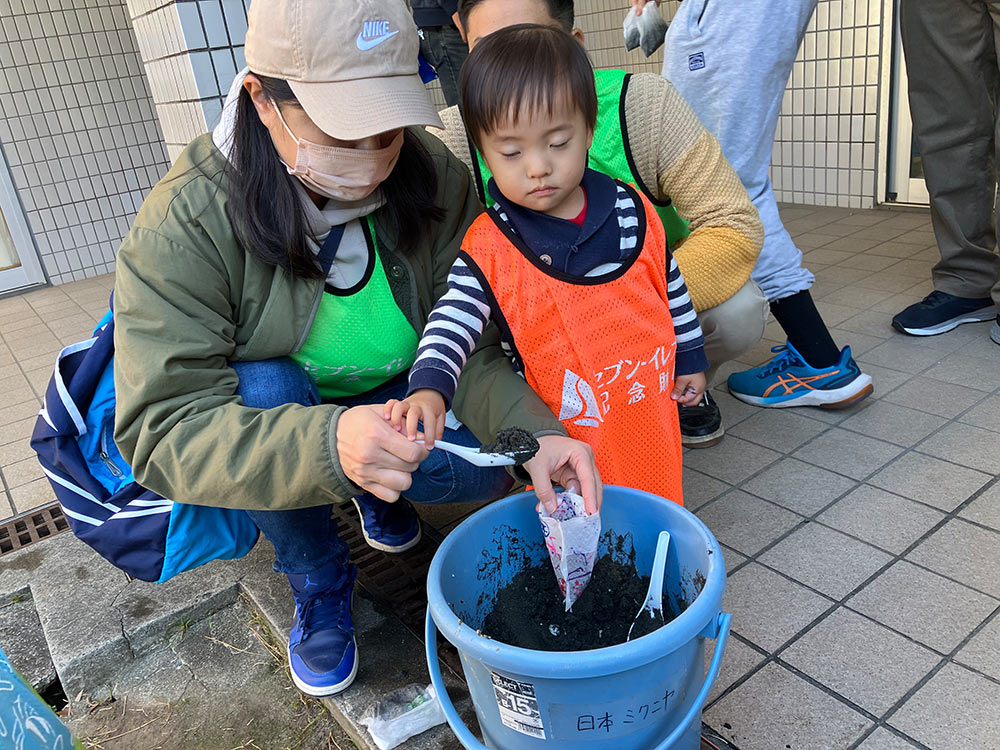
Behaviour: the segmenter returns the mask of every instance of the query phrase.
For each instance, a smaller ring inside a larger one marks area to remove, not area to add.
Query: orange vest
[[[601,277],[576,277],[561,272],[541,262],[492,210],[478,217],[465,236],[461,252],[491,298],[492,315],[515,362],[530,385],[560,419],[571,437],[591,444],[603,482],[642,489],[682,504],[682,455],[676,402],[669,397],[674,385],[675,335],[667,297],[668,262],[663,228],[651,203],[631,188],[626,188],[639,210],[638,242],[642,250],[631,263]]]

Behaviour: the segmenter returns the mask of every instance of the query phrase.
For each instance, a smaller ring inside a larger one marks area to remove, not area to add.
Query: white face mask
[[[371,194],[389,175],[397,162],[403,141],[403,130],[399,131],[387,147],[371,150],[321,145],[296,136],[289,128],[276,104],[271,102],[288,135],[298,144],[294,167],[285,166],[289,173],[295,176],[305,185],[320,194],[335,200],[350,202],[360,200]]]

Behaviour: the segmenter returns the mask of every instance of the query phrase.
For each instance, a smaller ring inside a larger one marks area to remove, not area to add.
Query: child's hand
[[[393,399],[386,403],[384,409],[384,417],[391,422],[396,430],[404,432],[408,439],[415,441],[418,437],[418,422],[423,422],[423,435],[425,447],[429,450],[433,448],[434,441],[442,437],[445,425],[445,401],[441,394],[431,389],[419,389],[402,401]],[[405,416],[405,429],[403,422]]]
[[[670,397],[682,405],[691,406],[698,404],[701,400],[707,385],[706,377],[704,373],[695,373],[687,375],[677,376],[675,382],[675,387]]]

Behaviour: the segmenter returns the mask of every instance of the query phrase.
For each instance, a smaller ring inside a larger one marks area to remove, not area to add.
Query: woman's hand
[[[395,430],[383,416],[383,406],[376,404],[359,406],[348,409],[340,415],[337,428],[337,449],[342,469],[349,479],[364,490],[387,502],[395,502],[403,491],[410,487],[412,480],[411,474],[428,455],[427,450],[418,443],[412,442]]]
[[[556,499],[552,484],[558,484],[583,496],[588,513],[598,513],[601,507],[603,488],[592,449],[589,444],[559,435],[538,437],[539,449],[535,456],[523,465],[528,472],[536,495],[544,507],[550,512],[555,510]]]

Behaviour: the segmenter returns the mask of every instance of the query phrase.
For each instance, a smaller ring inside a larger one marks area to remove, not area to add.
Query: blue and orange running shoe
[[[849,345],[842,350],[839,361],[830,367],[822,368],[811,367],[790,343],[771,348],[778,356],[762,366],[731,374],[728,379],[728,387],[731,394],[744,402],[765,407],[816,406],[829,409],[846,408],[866,398],[873,392],[872,378],[861,371],[851,354]]]

